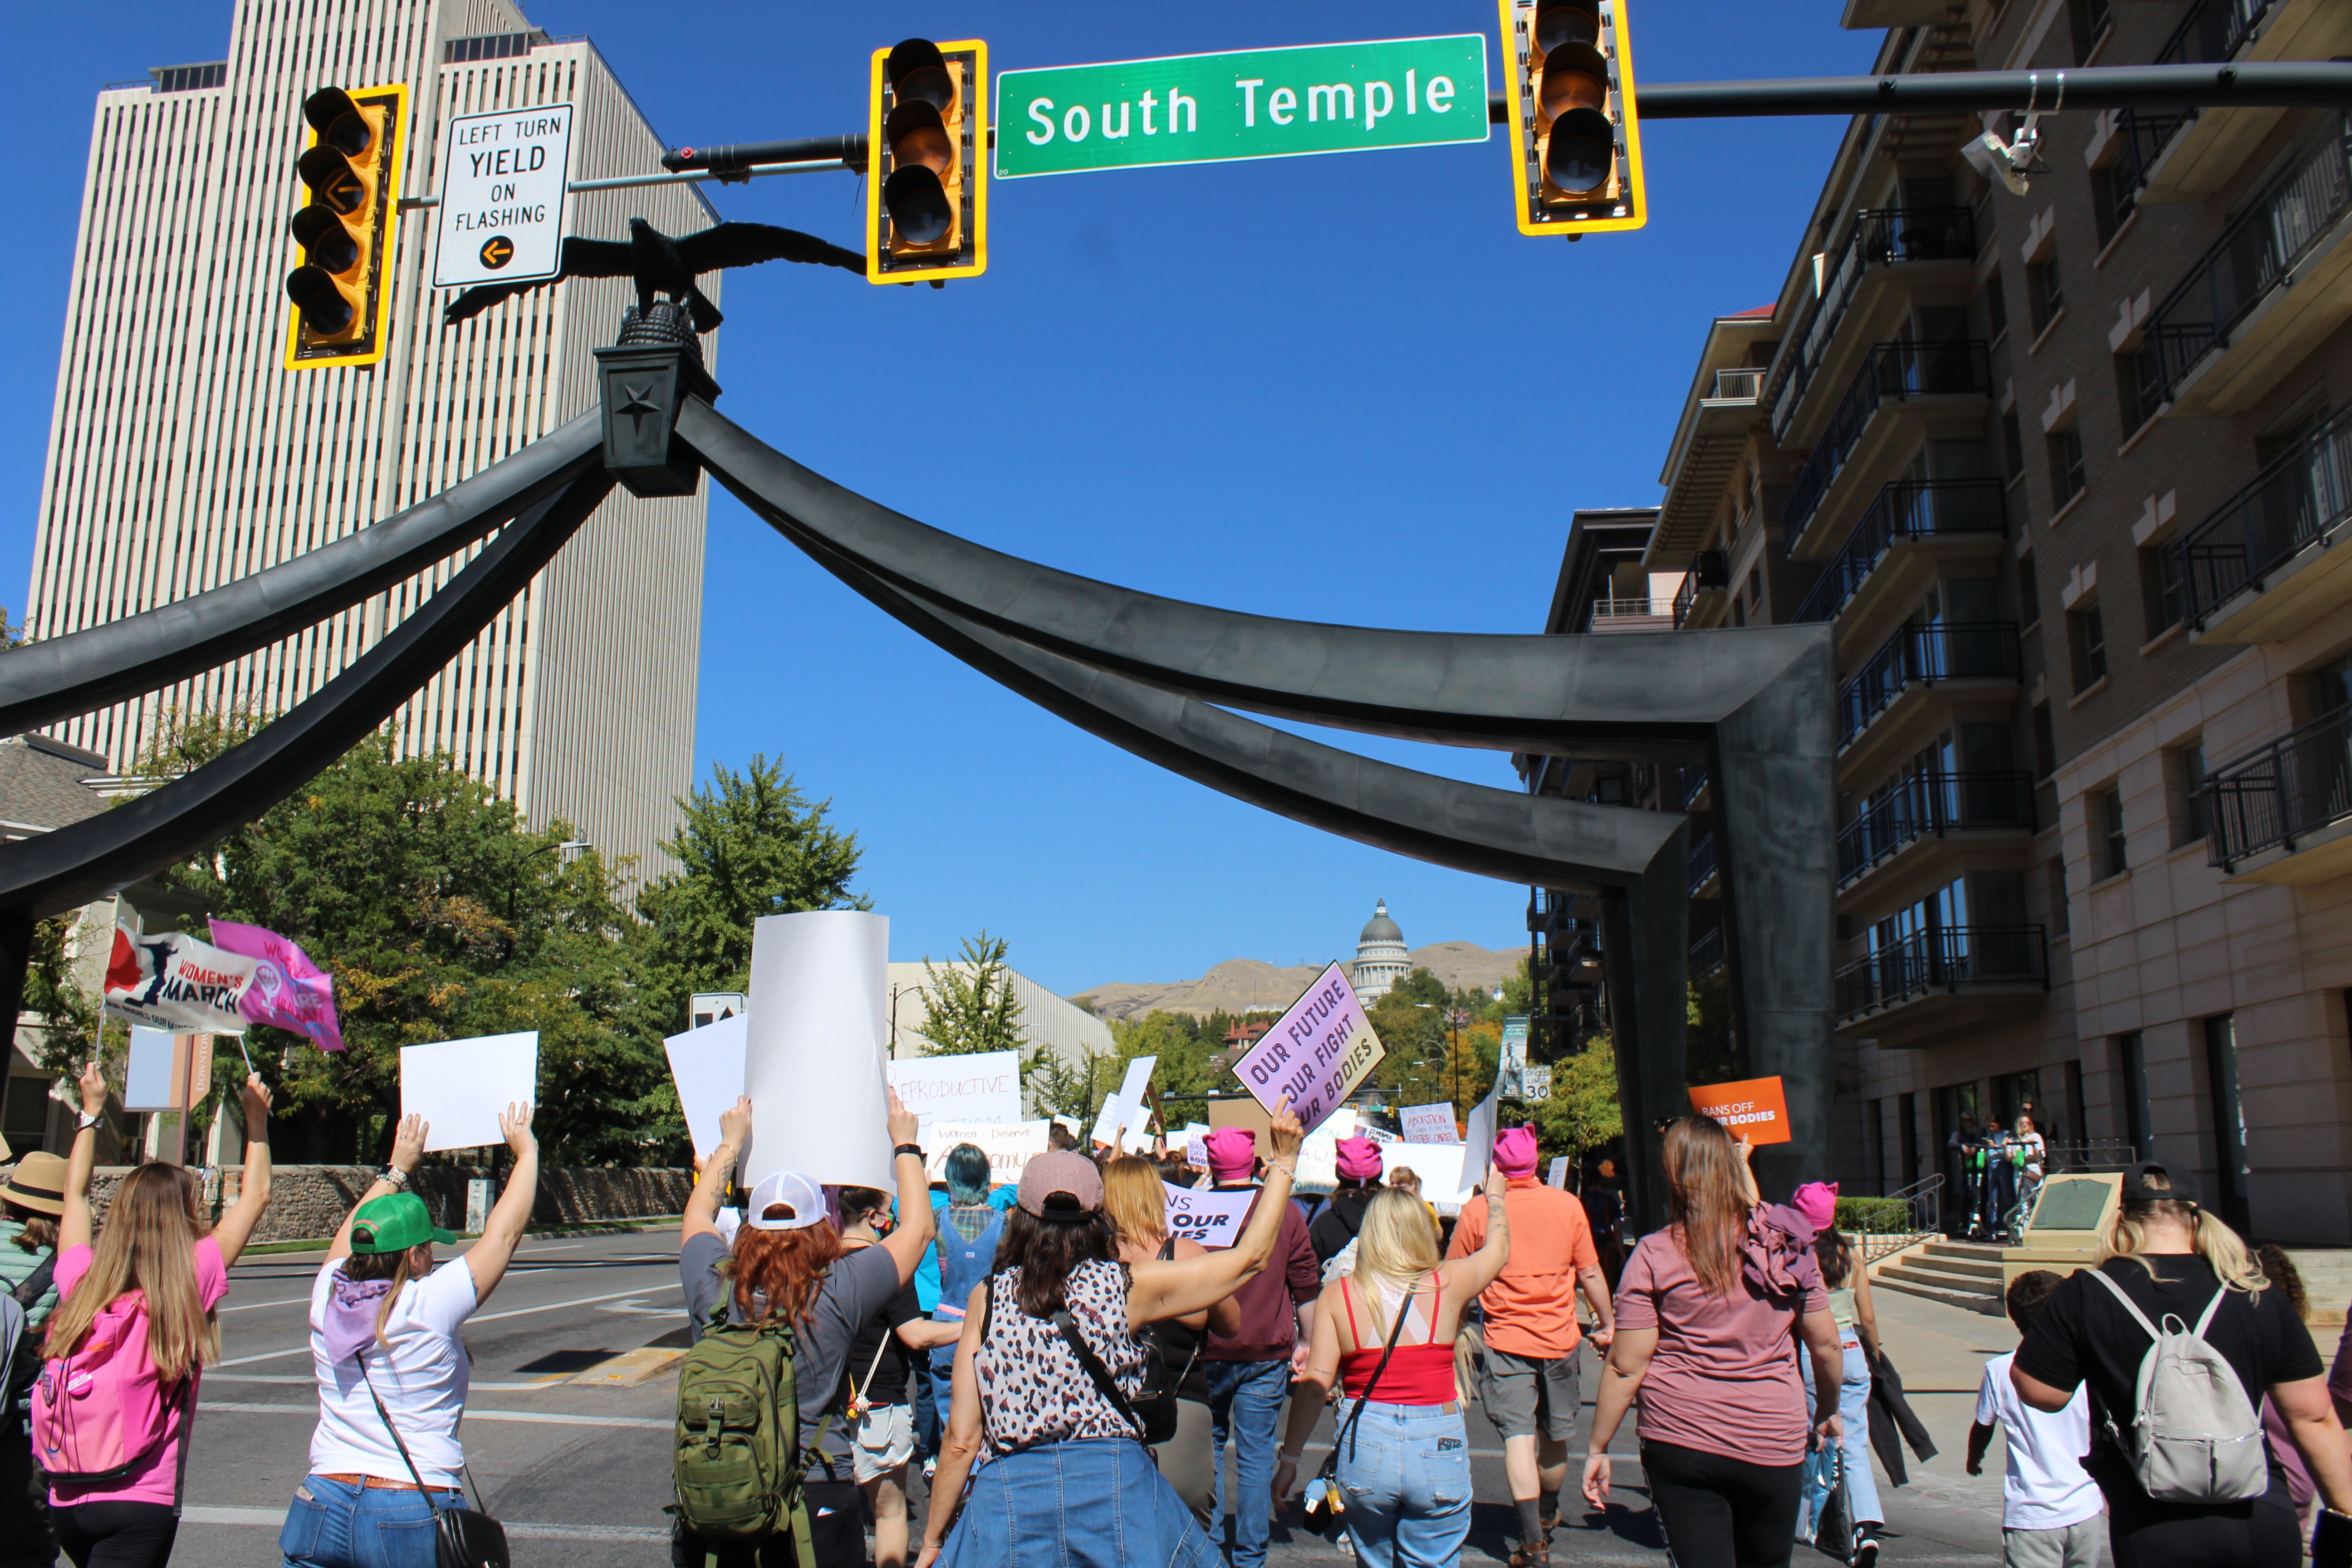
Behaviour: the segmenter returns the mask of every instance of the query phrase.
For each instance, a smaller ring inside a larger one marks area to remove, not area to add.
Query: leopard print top
[[[982,1405],[984,1444],[981,1462],[1008,1452],[1073,1439],[1136,1436],[1136,1427],[1102,1396],[1050,1318],[1030,1318],[1020,1310],[1017,1294],[1020,1269],[1016,1267],[991,1277],[989,1329],[973,1359]],[[1127,1314],[1129,1273],[1124,1264],[1089,1260],[1074,1270],[1066,1286],[1066,1303],[1081,1336],[1130,1401],[1140,1393],[1146,1351],[1129,1329]]]

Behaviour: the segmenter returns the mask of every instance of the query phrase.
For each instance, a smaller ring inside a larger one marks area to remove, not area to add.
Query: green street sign
[[[994,172],[1000,179],[1181,163],[1295,156],[1483,141],[1488,137],[1486,39],[1482,34],[1295,47],[1002,72],[996,81]]]

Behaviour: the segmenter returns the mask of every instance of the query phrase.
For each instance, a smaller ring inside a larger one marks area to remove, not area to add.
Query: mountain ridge
[[[1205,1016],[1213,1013],[1279,1012],[1288,1007],[1324,970],[1321,964],[1279,966],[1256,959],[1233,958],[1213,965],[1202,975],[1188,980],[1162,982],[1115,982],[1071,994],[1071,1001],[1090,1001],[1096,1013],[1106,1018],[1125,1018],[1156,1010]],[[1530,950],[1525,946],[1493,951],[1469,942],[1441,942],[1412,950],[1408,958],[1414,968],[1426,968],[1451,988],[1491,989],[1520,966]],[[1343,962],[1342,967],[1352,972],[1353,962]]]

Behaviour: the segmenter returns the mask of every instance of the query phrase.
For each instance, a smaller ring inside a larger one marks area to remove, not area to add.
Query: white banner
[[[861,1185],[893,1191],[891,1144],[886,1122],[887,918],[866,911],[806,911],[760,918],[754,926],[746,1078],[753,1106],[753,1135],[739,1163],[739,1179],[747,1189],[779,1169],[793,1169],[820,1183]]]
[[[1050,1121],[1038,1121],[1009,1122],[933,1122],[928,1131],[925,1145],[929,1182],[945,1181],[945,1163],[950,1151],[961,1144],[970,1142],[990,1157],[993,1185],[1017,1185],[1029,1160],[1046,1152]]]
[[[404,1047],[400,1051],[401,1115],[421,1115],[428,1124],[425,1152],[502,1145],[498,1120],[509,1104],[532,1104],[537,1099],[538,1032],[532,1031]]]
[[[1454,1110],[1451,1103],[1402,1107],[1399,1113],[1405,1142],[1450,1143],[1461,1141],[1461,1131],[1456,1122]]]
[[[719,1117],[745,1093],[748,1016],[738,1014],[664,1039],[667,1055],[696,1157],[706,1159],[719,1141]]]
[[[1019,1122],[1022,1119],[1019,1053],[1007,1051],[891,1060],[886,1064],[888,1079],[905,1104],[921,1119],[926,1148],[931,1142],[929,1129],[934,1121],[968,1124]]]
[[[1257,1194],[1255,1191],[1227,1193],[1177,1188],[1163,1182],[1170,1235],[1175,1238],[1193,1240],[1213,1250],[1229,1247],[1240,1236]]]
[[[136,910],[119,904],[117,927],[104,984],[104,1011],[133,1025],[163,1032],[215,1032],[242,1035],[249,1025],[239,1005],[263,961],[225,951],[184,933],[168,932],[146,936]]]

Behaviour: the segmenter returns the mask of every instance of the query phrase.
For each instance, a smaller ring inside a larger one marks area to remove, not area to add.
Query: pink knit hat
[[[1336,1172],[1339,1178],[1360,1181],[1380,1177],[1383,1167],[1379,1144],[1369,1138],[1355,1136],[1338,1141],[1336,1146]]]
[[[1506,1131],[1495,1139],[1493,1163],[1507,1179],[1530,1176],[1536,1169],[1539,1152],[1538,1135],[1531,1127],[1518,1127]]]
[[[1255,1133],[1246,1129],[1224,1128],[1210,1132],[1203,1141],[1213,1180],[1218,1183],[1231,1183],[1247,1180],[1253,1174],[1256,1155]]]
[[[1834,1218],[1839,1184],[1813,1182],[1798,1187],[1792,1195],[1790,1205],[1811,1224],[1817,1233],[1829,1229]]]

